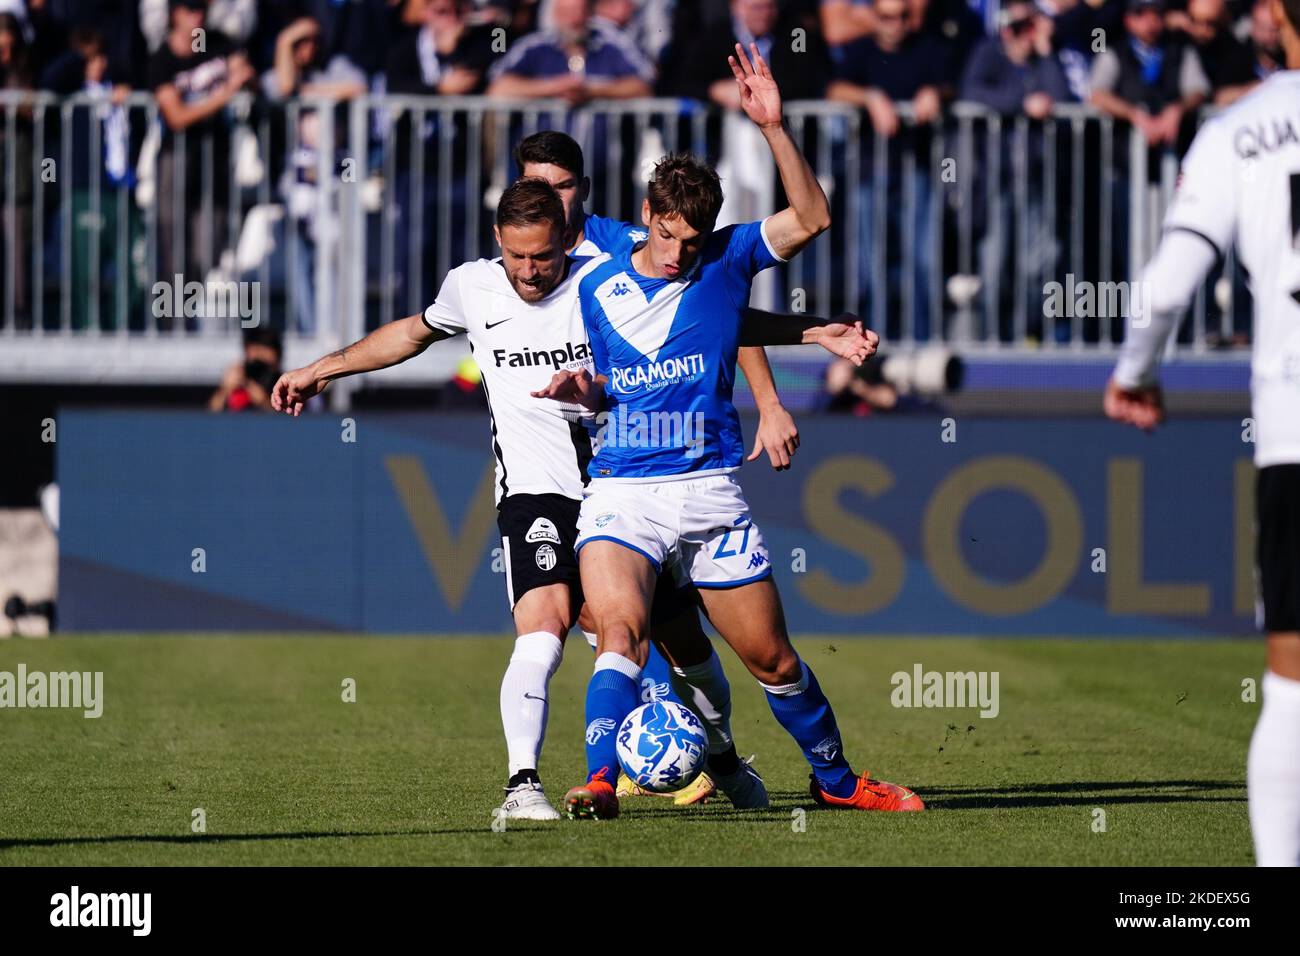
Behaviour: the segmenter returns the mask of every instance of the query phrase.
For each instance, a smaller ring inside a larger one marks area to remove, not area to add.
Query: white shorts
[[[576,552],[590,541],[611,540],[646,556],[658,572],[670,568],[679,587],[728,588],[767,578],[771,573],[771,561],[760,529],[753,522],[740,485],[729,473],[702,478],[643,483],[592,480],[580,509]]]

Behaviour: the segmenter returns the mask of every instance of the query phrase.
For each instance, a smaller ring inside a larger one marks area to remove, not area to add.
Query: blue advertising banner
[[[1152,437],[1100,420],[1025,420],[809,417],[800,422],[802,444],[791,471],[776,473],[764,461],[747,464],[739,474],[766,540],[792,632],[837,634],[1163,636],[1244,634],[1254,631],[1253,471],[1249,424],[1230,418],[1174,422]],[[57,473],[61,490],[60,627],[71,631],[226,630],[500,633],[510,629],[494,504],[487,416],[469,413],[282,417],[68,410],[58,420]]]

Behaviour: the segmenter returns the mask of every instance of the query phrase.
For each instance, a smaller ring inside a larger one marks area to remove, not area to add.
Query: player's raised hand
[[[728,62],[738,85],[741,108],[758,127],[779,126],[782,121],[782,109],[780,92],[769,66],[760,54],[756,43],[751,42],[748,57],[740,43],[735,44],[736,55],[728,57]]]
[[[845,314],[840,316],[818,329],[814,341],[832,354],[847,359],[855,366],[859,366],[876,353],[880,337],[873,331],[864,329],[862,322],[850,314]]]
[[[787,470],[790,466],[791,460],[799,446],[799,434],[793,419],[784,407],[778,404],[761,412],[752,452],[745,460],[752,461],[758,459],[761,453],[766,451],[772,466],[775,470]]]
[[[564,370],[554,373],[551,381],[545,388],[529,393],[532,397],[582,405],[591,410],[595,411],[600,402],[600,391],[591,375],[584,368],[576,371]]]
[[[274,385],[271,395],[271,405],[273,410],[297,417],[301,414],[305,404],[309,399],[324,391],[329,381],[318,379],[310,366],[283,373]]]
[[[1145,431],[1151,431],[1165,420],[1165,411],[1162,392],[1158,386],[1152,386],[1130,389],[1122,387],[1113,378],[1107,382],[1103,400],[1104,412],[1110,419],[1134,426]]]

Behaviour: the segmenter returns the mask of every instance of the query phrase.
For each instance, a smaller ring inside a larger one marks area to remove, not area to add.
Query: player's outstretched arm
[[[449,337],[448,333],[432,329],[424,322],[421,313],[385,324],[361,340],[323,357],[310,365],[284,373],[275,384],[271,396],[272,409],[295,416],[300,415],[307,400],[324,391],[331,381],[346,376],[390,367],[421,353],[433,342]]]
[[[554,373],[551,382],[541,390],[530,392],[531,397],[581,405],[589,411],[598,412],[604,408],[604,390],[608,379],[603,375],[593,376],[583,368],[576,371],[564,370]]]
[[[779,88],[767,63],[759,53],[756,44],[751,43],[748,57],[740,44],[736,44],[736,52],[728,61],[739,88],[741,107],[749,118],[760,128],[772,151],[790,206],[766,220],[767,241],[782,260],[792,257],[831,224],[829,202],[814,173],[784,126]]]
[[[1203,236],[1174,228],[1163,237],[1154,256],[1144,269],[1136,294],[1131,298],[1132,312],[1118,362],[1103,395],[1103,410],[1109,418],[1149,431],[1164,421],[1165,412],[1162,394],[1157,381],[1159,357],[1182,316],[1191,305],[1196,292],[1217,259],[1217,251]]]
[[[741,332],[741,346],[818,344],[834,355],[848,359],[856,366],[860,366],[877,351],[879,336],[870,330],[866,330],[856,316],[845,312],[830,321],[802,314],[782,314],[747,308]]]

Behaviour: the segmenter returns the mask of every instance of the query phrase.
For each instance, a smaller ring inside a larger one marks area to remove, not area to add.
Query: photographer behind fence
[[[904,411],[933,406],[941,397],[959,392],[964,378],[964,362],[955,354],[944,347],[932,347],[901,353],[877,353],[857,367],[843,358],[832,361],[824,371],[824,410],[833,413],[847,413],[861,418],[877,412]]]
[[[213,412],[237,412],[249,410],[271,410],[270,393],[282,370],[283,347],[280,334],[272,329],[259,327],[245,330],[243,340],[243,359],[227,367],[220,384],[208,401],[208,409]]]

